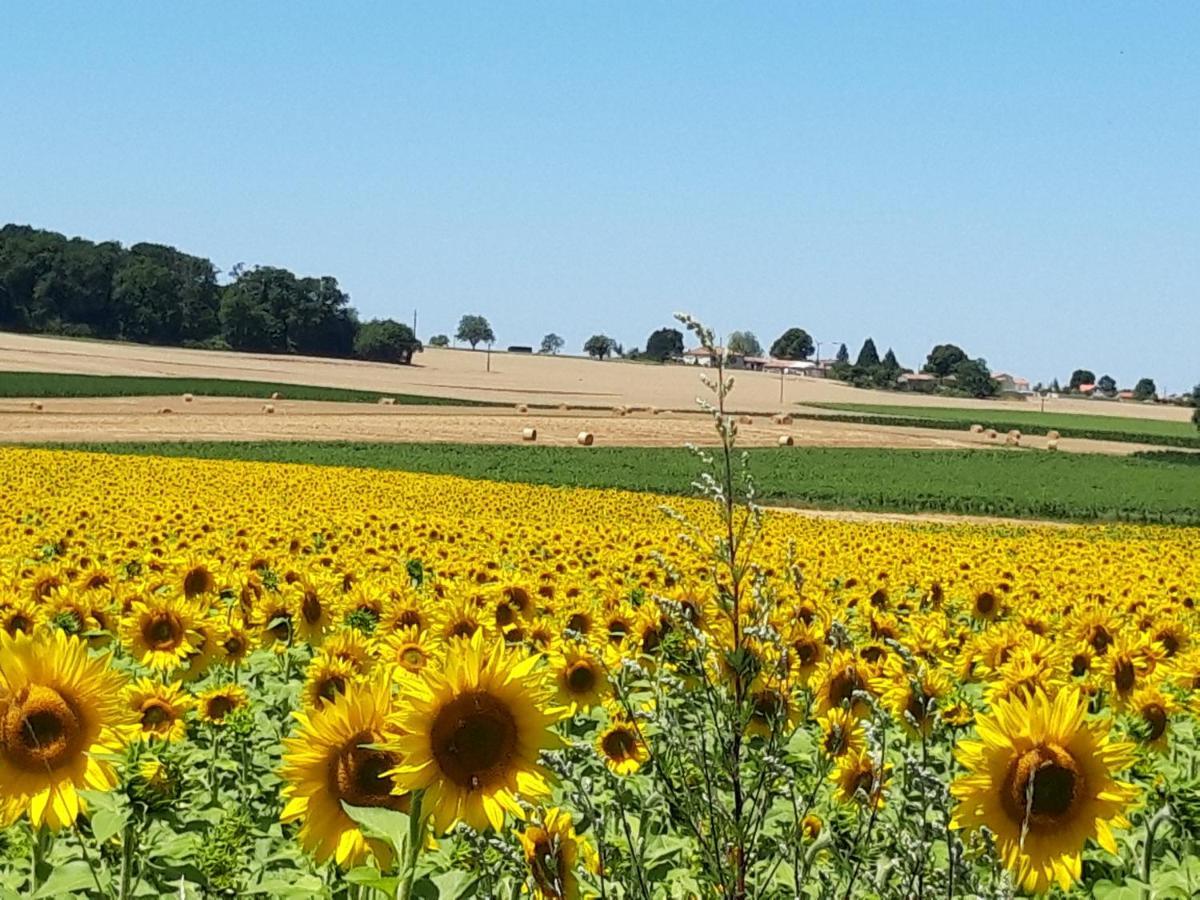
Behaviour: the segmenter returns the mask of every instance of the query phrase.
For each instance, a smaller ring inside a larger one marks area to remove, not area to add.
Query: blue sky
[[[418,317],[421,335],[450,331],[464,311],[488,315],[502,344],[531,343],[556,330],[574,351],[597,330],[638,346],[677,309],[691,310],[721,330],[750,328],[766,343],[791,324],[856,349],[867,335],[916,366],[934,342],[955,341],[998,368],[1045,380],[1084,365],[1128,383],[1145,374],[1174,391],[1200,381],[1200,10],[1196,3],[480,4],[419,3],[85,4],[49,2],[12,7],[0,32],[0,218],[94,238],[171,243],[229,268],[241,260],[336,276],[365,316]]]

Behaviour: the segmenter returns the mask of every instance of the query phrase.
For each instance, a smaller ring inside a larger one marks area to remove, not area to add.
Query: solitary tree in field
[[[1069,383],[1068,389],[1071,391],[1077,391],[1083,384],[1096,384],[1096,376],[1091,370],[1081,369],[1077,369],[1072,374]]]
[[[601,334],[597,334],[589,338],[585,343],[583,347],[584,351],[594,358],[602,360],[611,355],[614,350],[616,345],[614,340],[610,337]]]
[[[934,347],[928,355],[924,368],[924,372],[944,378],[951,374],[957,365],[968,358],[966,353],[958,346],[951,344],[939,344]]]
[[[548,333],[543,337],[540,347],[540,352],[543,354],[555,355],[559,353],[565,344],[564,339],[555,333]]]
[[[1157,388],[1153,379],[1149,378],[1143,378],[1139,380],[1134,388],[1134,395],[1135,399],[1144,401],[1155,398],[1157,394]]]
[[[752,332],[746,331],[734,331],[729,336],[726,342],[727,351],[730,355],[758,357],[762,355],[762,348],[760,342]]]
[[[432,336],[429,340],[429,345],[433,347],[442,348],[448,347],[450,343],[450,340],[448,336],[444,334],[439,334]]]
[[[487,319],[479,315],[468,314],[461,317],[456,334],[456,339],[470,344],[472,349],[476,349],[477,344],[481,342],[489,343],[495,341],[495,335]]]
[[[794,327],[786,330],[773,344],[770,351],[771,356],[779,359],[794,360],[805,360],[814,352],[814,342],[808,332],[801,328]]]
[[[1106,396],[1114,396],[1117,392],[1117,385],[1115,381],[1111,376],[1106,374],[1100,378],[1098,382],[1096,382],[1098,391]]]
[[[684,350],[682,333],[678,329],[668,328],[663,328],[655,331],[650,335],[646,343],[645,356],[661,362],[667,359],[681,356]]]

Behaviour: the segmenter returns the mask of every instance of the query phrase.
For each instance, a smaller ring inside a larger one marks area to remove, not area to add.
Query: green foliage
[[[726,342],[726,348],[729,354],[736,355],[757,357],[763,355],[763,350],[759,341],[753,332],[747,331],[734,331],[729,336]]]
[[[433,347],[442,348],[448,347],[450,343],[450,340],[448,336],[444,334],[435,334],[429,340],[429,345]]]
[[[410,326],[389,319],[367,321],[360,326],[354,340],[354,355],[360,358],[375,361],[405,364],[410,363],[414,352],[420,348],[420,344]]]
[[[812,337],[803,328],[793,327],[786,330],[772,345],[770,352],[771,356],[779,359],[794,360],[804,360],[811,356],[814,350],[814,343]]]
[[[973,397],[984,398],[995,395],[997,391],[997,385],[993,380],[989,369],[983,359],[972,360],[968,359],[958,362],[953,371],[957,390]]]
[[[953,344],[939,344],[934,347],[928,355],[923,371],[943,378],[952,374],[957,366],[968,358],[967,354],[959,347]]]
[[[1106,374],[1100,378],[1097,383],[1097,390],[1102,394],[1109,397],[1114,396],[1117,392],[1117,385],[1115,381],[1111,376]]]
[[[583,348],[586,353],[590,356],[597,359],[602,360],[611,355],[615,352],[617,345],[614,339],[602,334],[597,334],[592,336],[584,343]]]
[[[1157,394],[1157,387],[1153,379],[1149,378],[1140,378],[1133,390],[1135,399],[1140,400],[1149,400],[1155,398]]]
[[[880,360],[875,343],[872,338],[867,338],[861,348],[855,363],[855,366],[860,369],[869,370],[873,369],[880,364]]]
[[[539,352],[543,354],[554,355],[558,354],[565,345],[564,339],[556,333],[548,333],[543,338],[541,342]]]
[[[923,513],[934,512],[1084,521],[1119,521],[1200,525],[1200,481],[1189,468],[1165,461],[1098,455],[1013,452],[1000,450],[924,451],[793,447],[783,454],[774,449],[749,449],[759,501],[771,504]],[[401,470],[540,484],[627,489],[686,495],[694,492],[693,456],[684,448],[591,448],[586,455],[564,447],[490,445],[251,442],[74,445],[80,449],[147,455],[260,460]]]
[[[277,392],[287,399],[376,403],[382,395],[376,392],[339,388],[241,380],[180,377],[118,376],[17,372],[0,372],[0,398],[106,397],[125,396],[164,396],[187,393],[202,396],[266,398]],[[386,394],[398,404],[481,406],[495,405],[487,402],[402,394]]]
[[[1083,369],[1078,369],[1073,372],[1069,381],[1068,390],[1073,391],[1077,391],[1083,384],[1096,384],[1096,376],[1091,370]]]
[[[840,366],[848,366],[850,361],[849,358],[849,353],[846,344],[841,343],[835,357],[835,363]]]
[[[663,328],[655,331],[648,337],[644,354],[647,357],[661,362],[667,359],[681,356],[684,350],[682,333],[678,330],[673,328]]]
[[[480,315],[472,314],[465,314],[461,318],[455,335],[456,339],[470,344],[473,351],[481,343],[492,343],[495,339],[495,335],[487,319]]]

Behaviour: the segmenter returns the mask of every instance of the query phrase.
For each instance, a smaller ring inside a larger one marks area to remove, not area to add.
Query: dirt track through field
[[[179,395],[166,397],[22,400],[0,400],[0,442],[42,442],[330,440],[413,442],[522,443],[523,428],[537,428],[537,444],[556,446],[575,444],[580,431],[590,431],[600,446],[679,446],[686,443],[713,444],[717,439],[709,418],[699,413],[637,411],[625,416],[596,411],[533,410],[523,413],[514,408],[467,408],[436,406],[396,406],[308,401],[197,397],[188,403]],[[964,449],[1003,445],[1003,441],[959,430],[904,428],[824,421],[796,420],[790,425],[777,425],[768,417],[756,417],[738,426],[743,446],[775,446],[781,436],[792,436],[797,446],[926,449]],[[1059,445],[1063,451],[1127,454],[1147,447],[1139,444],[1062,439]],[[1045,437],[1023,437],[1022,447],[1045,450]]]

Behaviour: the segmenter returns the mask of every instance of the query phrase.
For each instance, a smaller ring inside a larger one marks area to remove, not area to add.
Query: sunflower
[[[125,702],[140,724],[142,738],[150,740],[156,739],[171,742],[183,739],[186,735],[185,715],[195,704],[194,699],[183,690],[180,681],[170,685],[164,685],[147,678],[143,678],[125,688]]]
[[[354,628],[344,628],[327,636],[322,646],[323,654],[345,660],[351,663],[360,675],[367,675],[374,669],[376,648],[369,638]]]
[[[219,647],[219,657],[224,664],[231,666],[238,666],[242,664],[253,650],[255,646],[255,634],[248,626],[240,613],[234,613],[228,616],[221,631]]]
[[[838,758],[849,753],[861,752],[865,746],[865,733],[860,720],[850,710],[842,708],[832,708],[817,720],[822,732],[821,748],[830,758]]]
[[[950,678],[940,669],[921,664],[916,674],[908,673],[902,660],[893,657],[885,668],[884,673],[876,680],[877,690],[883,704],[899,722],[904,731],[913,737],[928,736],[933,726],[940,703],[951,693],[953,686]]]
[[[746,727],[747,733],[768,739],[775,733],[788,734],[799,724],[801,711],[786,682],[780,678],[760,675],[751,683],[746,699],[750,709],[750,715]]]
[[[156,670],[168,672],[180,667],[189,656],[198,651],[201,637],[195,626],[198,613],[193,604],[180,598],[162,594],[153,594],[134,603],[122,626],[122,639],[132,656],[143,665]]]
[[[551,667],[555,677],[558,702],[569,708],[571,715],[580,709],[589,709],[603,702],[608,692],[608,680],[605,668],[601,660],[579,644],[573,642],[567,644],[561,652],[553,657]]]
[[[284,756],[279,776],[286,782],[281,792],[286,802],[280,818],[284,823],[299,822],[298,840],[319,864],[331,859],[346,869],[361,864],[371,852],[385,869],[393,856],[386,843],[366,836],[344,810],[342,803],[360,807],[381,807],[404,812],[409,808],[409,795],[397,793],[390,773],[402,760],[395,752],[377,748],[389,735],[387,719],[391,706],[389,679],[381,676],[355,684],[317,711],[295,713],[299,727],[293,736],[284,740]]]
[[[401,700],[396,704],[395,727],[402,734],[386,746],[403,757],[404,762],[393,770],[397,792],[422,790],[436,830],[443,833],[460,820],[475,829],[501,828],[506,810],[519,819],[523,815],[516,796],[532,799],[548,795],[547,774],[537,761],[541,751],[560,745],[552,727],[564,711],[551,707],[551,690],[537,671],[538,657],[521,660],[498,643],[489,651],[484,648],[481,631],[468,638],[452,642],[440,672],[427,667],[420,677],[401,681]]]
[[[790,649],[789,656],[793,672],[801,686],[806,686],[817,667],[825,659],[826,647],[826,636],[823,628],[819,621],[806,622],[798,620],[790,626],[787,635],[787,642]]]
[[[179,676],[183,681],[192,682],[203,676],[214,662],[222,656],[222,645],[224,638],[222,623],[216,618],[206,615],[200,615],[194,620],[193,627],[196,635],[193,651],[187,654],[182,667],[179,672]]]
[[[230,713],[247,705],[249,701],[247,693],[241,686],[234,684],[225,684],[210,689],[199,695],[198,700],[201,719],[206,723],[212,725],[222,725]]]
[[[57,630],[41,632],[36,637],[0,635],[0,824],[10,824],[27,810],[33,826],[57,830],[73,823],[84,806],[79,790],[110,791],[117,783],[117,774],[108,757],[121,752],[134,733],[133,714],[121,700],[125,677],[108,667],[107,657],[90,658],[85,642]]]
[[[1132,733],[1148,748],[1157,753],[1165,752],[1168,746],[1171,718],[1181,710],[1181,706],[1175,698],[1161,690],[1157,684],[1147,684],[1135,691],[1130,699],[1128,706],[1131,713],[1135,718]]]
[[[540,823],[530,823],[518,836],[535,890],[535,896],[544,900],[579,900],[581,895],[577,873],[581,863],[590,872],[598,872],[598,857],[588,842],[576,834],[570,814],[558,808],[549,808],[540,815]]]
[[[1062,689],[1052,700],[1040,691],[1029,697],[1017,696],[997,702],[991,714],[977,717],[978,741],[960,741],[956,756],[968,772],[953,783],[950,790],[959,802],[951,826],[964,830],[986,826],[994,836],[1002,861],[1025,890],[1043,892],[1056,880],[1065,892],[1081,875],[1081,852],[1088,839],[1095,839],[1106,851],[1116,852],[1111,826],[1128,827],[1122,814],[1134,798],[1134,787],[1114,779],[1114,773],[1134,762],[1134,745],[1109,741],[1109,722],[1085,722],[1086,703],[1078,689]]]
[[[321,643],[326,633],[333,628],[335,616],[333,600],[335,585],[330,582],[307,578],[301,578],[286,586],[285,591],[293,611],[292,623],[295,630],[294,638],[315,646]],[[378,622],[378,610],[372,620]],[[346,611],[354,609],[351,605]]]
[[[857,659],[849,650],[839,649],[818,666],[811,678],[815,696],[817,716],[823,715],[833,708],[849,707],[859,718],[866,716],[871,708],[865,696],[868,692],[872,674],[871,667],[865,661]]]
[[[216,577],[209,564],[196,555],[189,555],[178,560],[176,567],[176,587],[187,599],[191,599],[215,593],[218,587]]]
[[[626,776],[631,775],[649,760],[649,752],[635,723],[631,721],[622,709],[614,704],[608,706],[609,716],[609,725],[597,736],[596,747],[607,767],[617,775]]]
[[[13,638],[19,634],[32,634],[43,620],[43,615],[40,607],[32,601],[24,598],[15,598],[0,609],[0,629]]]
[[[416,627],[399,628],[384,639],[382,654],[385,659],[396,664],[399,670],[418,674],[435,656],[434,651],[427,638]]]
[[[836,798],[843,803],[859,802],[865,805],[881,808],[884,804],[884,794],[891,772],[890,766],[886,765],[880,770],[877,760],[864,750],[852,750],[839,757],[831,777],[837,786]]]
[[[331,703],[339,696],[346,693],[351,685],[358,677],[358,672],[354,665],[348,660],[319,652],[314,656],[307,669],[303,693],[304,700],[308,707],[318,710]]]

